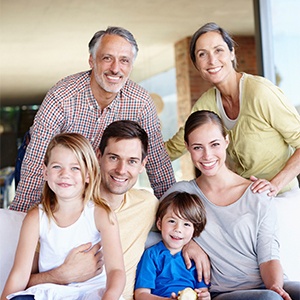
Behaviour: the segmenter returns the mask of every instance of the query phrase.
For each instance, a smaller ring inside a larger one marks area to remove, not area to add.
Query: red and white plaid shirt
[[[50,89],[42,103],[35,117],[33,125],[30,130],[31,139],[26,151],[21,170],[21,178],[13,201],[9,209],[26,212],[33,204],[40,201],[44,180],[43,181],[42,165],[47,146],[53,136],[63,132],[77,132],[88,138],[95,151],[99,146],[104,129],[111,123],[118,120],[132,120],[138,122],[147,133],[149,138],[148,160],[146,168],[149,180],[156,196],[160,198],[165,191],[176,182],[171,163],[164,146],[160,128],[160,124],[154,104],[148,92],[129,79],[111,104],[101,111],[92,93],[90,85],[90,70],[66,77],[57,83],[54,87]]]

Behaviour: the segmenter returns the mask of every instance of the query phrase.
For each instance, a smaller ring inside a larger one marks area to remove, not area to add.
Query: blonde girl
[[[22,227],[13,267],[6,283],[1,299],[10,299],[20,295],[32,295],[32,299],[98,299],[107,300],[120,299],[125,283],[125,276],[122,252],[117,221],[116,217],[106,201],[100,198],[100,173],[97,158],[88,140],[80,134],[74,133],[64,133],[55,136],[48,145],[44,160],[43,172],[45,181],[41,203],[31,209],[25,218]],[[101,240],[105,262],[105,271],[85,282],[77,282],[66,285],[42,284],[31,287],[24,291],[29,281],[31,272],[37,271],[42,272],[50,270],[62,264],[71,250],[76,247],[85,243],[90,243],[91,247]],[[40,243],[38,269],[32,268],[36,249],[38,242]]]

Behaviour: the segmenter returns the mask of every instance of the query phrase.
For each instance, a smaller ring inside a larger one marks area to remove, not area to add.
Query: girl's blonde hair
[[[100,188],[101,178],[99,164],[95,153],[89,141],[83,136],[77,133],[62,133],[53,137],[48,146],[45,154],[44,161],[45,166],[48,165],[53,148],[57,146],[63,147],[72,151],[76,157],[80,166],[83,183],[86,185],[82,195],[84,206],[91,199],[95,204],[104,208],[110,215],[111,209],[109,205],[100,195]],[[43,205],[45,212],[49,218],[53,218],[53,214],[58,208],[58,202],[55,193],[52,191],[47,182],[45,182],[42,194],[41,202]],[[89,179],[88,183],[85,183],[86,179],[87,175]]]

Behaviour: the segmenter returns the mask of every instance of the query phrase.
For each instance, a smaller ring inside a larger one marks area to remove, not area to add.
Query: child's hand
[[[197,292],[195,291],[191,288],[185,288],[184,290],[180,291],[179,290],[178,296],[178,300],[197,300]]]
[[[209,293],[208,289],[195,289],[195,291],[197,294],[197,300],[209,300],[211,299],[210,295],[210,291]]]

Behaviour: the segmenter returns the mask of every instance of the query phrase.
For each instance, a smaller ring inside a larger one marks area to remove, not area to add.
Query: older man
[[[154,104],[148,92],[129,79],[138,50],[137,44],[132,34],[128,31],[119,27],[109,27],[108,29],[99,31],[94,35],[89,44],[90,55],[89,60],[91,70],[66,77],[57,83],[46,95],[30,129],[30,139],[22,165],[20,181],[18,185],[15,198],[9,209],[27,211],[29,207],[40,200],[43,183],[42,168],[42,163],[46,148],[51,138],[56,134],[63,132],[77,132],[89,139],[95,150],[99,145],[104,129],[112,122],[118,120],[132,120],[138,122],[145,130],[149,137],[149,145],[148,160],[146,168],[150,182],[156,196],[160,197],[175,181],[173,170],[170,160],[165,150],[160,129],[160,125]]]

